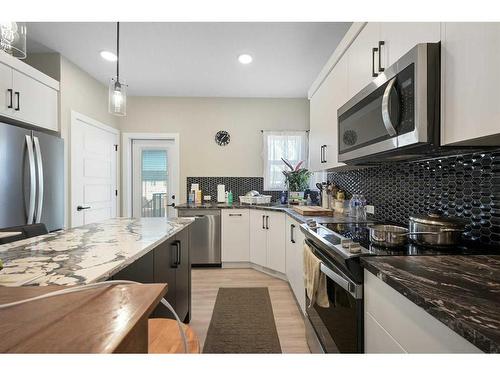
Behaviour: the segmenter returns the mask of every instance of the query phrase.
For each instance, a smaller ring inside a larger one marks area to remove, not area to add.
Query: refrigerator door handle
[[[30,192],[29,203],[27,209],[27,224],[33,224],[34,215],[35,211],[35,197],[36,191],[35,168],[35,164],[33,147],[33,143],[32,139],[30,135],[25,135],[28,155],[30,174]]]
[[[42,212],[43,203],[44,189],[44,183],[43,164],[40,145],[38,137],[33,137],[37,164],[38,189],[38,196],[37,209],[35,219],[35,223],[40,223]]]

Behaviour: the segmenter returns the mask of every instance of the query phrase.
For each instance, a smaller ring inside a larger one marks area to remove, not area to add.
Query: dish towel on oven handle
[[[326,285],[326,276],[320,271],[321,262],[313,253],[309,245],[304,242],[303,252],[304,274],[304,282],[307,295],[310,301],[309,308],[313,306],[315,302],[319,306],[325,308],[329,308],[329,302]]]

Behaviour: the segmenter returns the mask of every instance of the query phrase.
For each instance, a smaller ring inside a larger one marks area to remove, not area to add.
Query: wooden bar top
[[[148,318],[167,290],[167,284],[149,284],[135,285],[126,284],[106,286],[25,303],[20,305],[0,309],[0,353],[111,353],[116,352],[147,353],[148,335]],[[44,287],[0,287],[0,304],[12,302],[67,288],[59,286],[48,286]]]

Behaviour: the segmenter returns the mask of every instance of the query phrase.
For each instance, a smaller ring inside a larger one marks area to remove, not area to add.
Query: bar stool
[[[154,318],[148,320],[148,353],[151,354],[184,353],[184,348],[182,339],[179,330],[177,321],[173,319]],[[190,326],[182,324],[187,340],[189,354],[200,354],[200,344],[197,336]]]

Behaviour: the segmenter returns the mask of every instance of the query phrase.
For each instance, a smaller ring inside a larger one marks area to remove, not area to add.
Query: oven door
[[[310,301],[306,296],[306,311],[309,322],[312,327],[323,352],[328,353],[363,353],[363,307],[362,284],[357,284],[348,277],[338,268],[335,265],[322,263],[321,268],[321,272],[326,275],[329,307],[325,308],[321,307],[315,304],[309,308]]]

